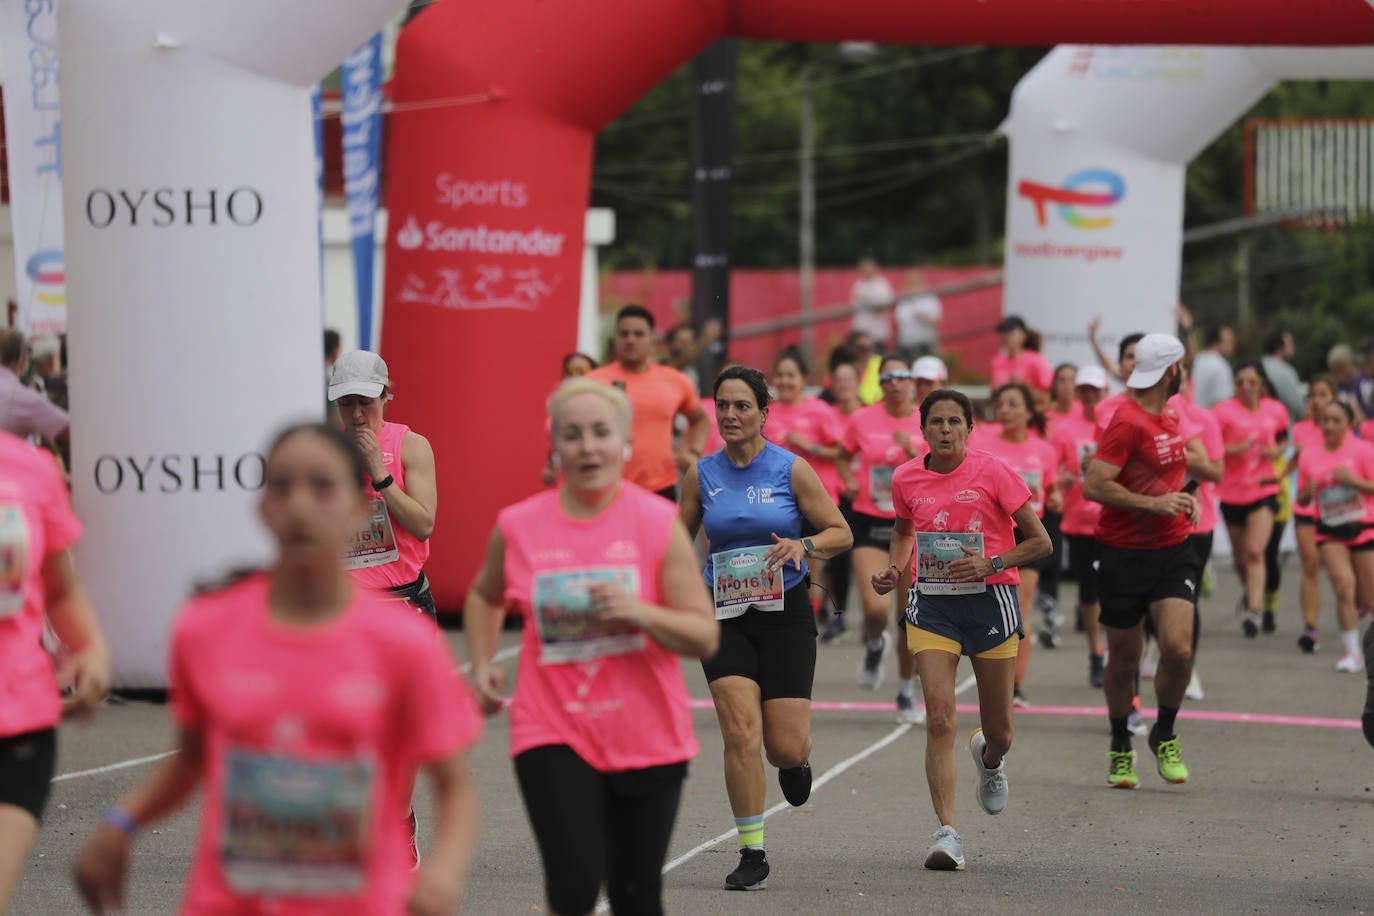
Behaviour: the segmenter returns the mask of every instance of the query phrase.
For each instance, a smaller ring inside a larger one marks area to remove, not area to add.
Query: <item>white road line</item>
[[[154,762],[175,754],[177,750],[170,750],[158,754],[121,761],[104,766],[55,776],[50,780],[54,783],[77,778],[97,775]],[[500,662],[518,654],[521,646],[515,645],[499,651],[493,656],[493,662]],[[470,670],[470,664],[464,664],[459,670],[465,673]]]

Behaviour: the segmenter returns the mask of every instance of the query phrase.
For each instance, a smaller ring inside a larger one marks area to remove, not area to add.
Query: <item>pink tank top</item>
[[[698,751],[679,658],[639,631],[599,626],[587,619],[586,587],[591,581],[616,581],[646,602],[662,603],[659,575],[676,513],[674,504],[626,481],[614,502],[594,519],[571,519],[562,511],[558,490],[543,491],[500,512],[497,524],[505,542],[506,607],[525,617],[516,687],[509,710],[512,756],[544,745],[566,745],[600,772],[614,772],[679,762],[691,758]]]
[[[368,482],[366,489],[369,501],[369,515],[355,536],[353,546],[347,554],[346,563],[356,580],[369,587],[382,589],[411,584],[417,579],[430,551],[429,542],[419,540],[391,517],[384,500]],[[394,477],[393,486],[406,493],[406,479],[402,456],[402,442],[410,427],[402,424],[385,422],[377,435],[386,471]]]

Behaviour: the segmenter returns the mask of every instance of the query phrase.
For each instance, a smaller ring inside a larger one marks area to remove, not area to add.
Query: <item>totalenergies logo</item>
[[[1036,209],[1037,224],[1043,228],[1046,224],[1046,204],[1054,204],[1062,220],[1070,226],[1080,229],[1103,229],[1113,224],[1113,216],[1099,212],[1113,206],[1125,197],[1126,184],[1118,173],[1104,169],[1085,169],[1070,176],[1059,186],[1046,185],[1023,179],[1017,186],[1018,196],[1029,198]]]
[[[26,274],[33,285],[35,298],[38,303],[50,306],[62,306],[66,304],[65,283],[65,263],[62,250],[47,249],[36,252],[26,263]]]

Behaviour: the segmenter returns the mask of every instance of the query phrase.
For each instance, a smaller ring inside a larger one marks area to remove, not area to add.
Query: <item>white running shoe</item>
[[[1346,653],[1336,664],[1336,670],[1343,672],[1358,673],[1363,673],[1365,669],[1364,659],[1357,654],[1351,653]]]
[[[921,725],[925,723],[926,717],[924,709],[912,698],[899,693],[896,699],[896,721],[900,724]]]
[[[944,825],[933,836],[935,842],[928,850],[924,864],[925,868],[933,870],[964,870],[965,866],[962,841],[953,826]]]
[[[969,749],[978,770],[977,799],[987,814],[997,815],[1005,809],[1009,793],[1008,782],[1005,775],[1005,758],[996,767],[989,769],[984,765],[984,755],[987,743],[982,728],[978,728],[970,735]]]
[[[857,673],[857,683],[860,688],[867,690],[875,690],[882,684],[884,667],[883,662],[890,643],[889,633],[885,630],[881,633],[881,648],[868,649],[865,643],[864,654]]]
[[[1201,681],[1195,668],[1191,675],[1190,680],[1185,692],[1185,696],[1189,699],[1200,700],[1204,699],[1204,692]]]

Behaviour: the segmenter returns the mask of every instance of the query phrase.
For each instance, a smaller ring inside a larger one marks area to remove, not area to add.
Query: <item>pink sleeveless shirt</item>
[[[590,582],[613,580],[647,602],[662,604],[659,576],[677,509],[673,504],[625,480],[615,501],[594,519],[571,519],[562,510],[558,489],[541,492],[500,512],[497,524],[505,543],[506,608],[525,617],[516,687],[509,710],[512,757],[538,746],[566,745],[600,772],[614,772],[674,763],[691,758],[698,750],[679,658],[639,631],[601,626],[588,619],[586,589]]]
[[[429,541],[421,541],[390,517],[385,502],[369,481],[366,488],[370,504],[368,518],[355,536],[354,543],[347,556],[346,563],[357,581],[372,588],[389,588],[411,584],[417,579],[430,551]],[[409,429],[407,425],[385,422],[377,435],[386,471],[394,477],[394,487],[406,493],[405,469],[402,460],[402,442]]]

